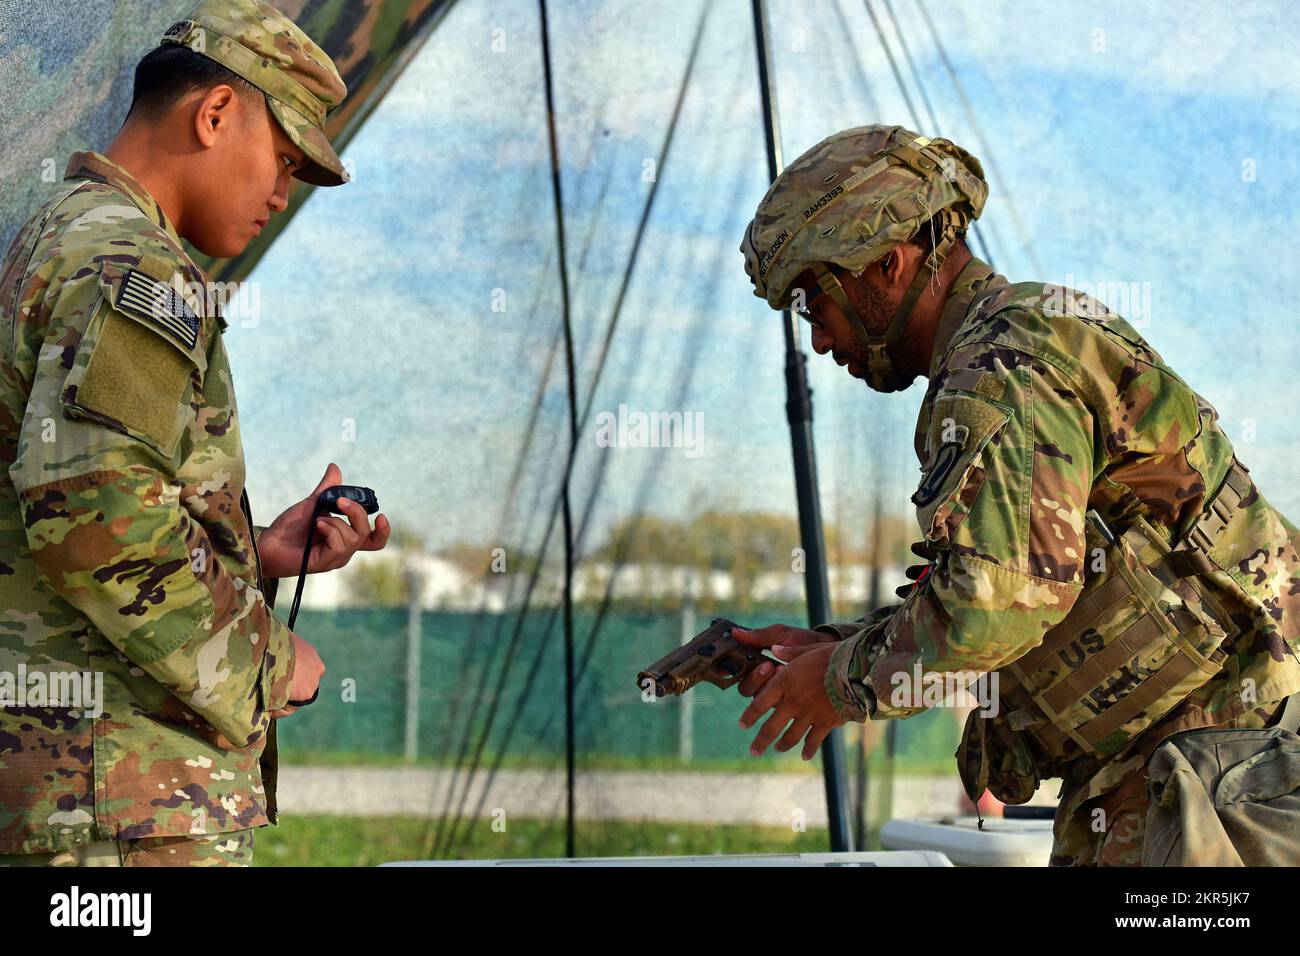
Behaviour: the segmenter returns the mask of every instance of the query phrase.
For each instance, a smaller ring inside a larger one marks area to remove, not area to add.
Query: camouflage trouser
[[[204,836],[147,838],[119,841],[100,841],[61,851],[32,854],[0,854],[0,866],[160,867],[165,866],[250,866],[252,862],[254,828]]]
[[[1113,788],[1097,797],[1079,804],[1072,813],[1065,815],[1065,801],[1059,810],[1055,827],[1055,838],[1050,866],[1140,866],[1149,802],[1147,791],[1147,767],[1143,765],[1125,777]]]

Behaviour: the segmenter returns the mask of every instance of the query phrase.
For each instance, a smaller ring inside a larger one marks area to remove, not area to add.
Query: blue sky
[[[549,503],[567,448],[567,386],[556,341],[560,313],[536,3],[461,0],[346,151],[356,182],[314,195],[254,272],[262,304],[259,324],[226,333],[238,385],[254,510],[263,524],[313,487],[330,459],[342,465],[345,480],[373,486],[395,525],[415,529],[434,547],[458,539],[507,544],[537,540],[537,500]],[[1284,5],[1179,4],[1152,11],[1122,3],[929,3],[927,7],[979,125],[973,130],[914,0],[890,0],[940,128],[999,171],[982,222],[997,268],[1013,280],[1148,284],[1152,312],[1141,330],[1169,363],[1220,411],[1223,425],[1269,499],[1300,519],[1300,491],[1290,483],[1300,433],[1290,399],[1300,342],[1294,319],[1291,242],[1300,87],[1295,22]],[[594,419],[579,436],[575,501],[602,475],[592,535],[639,507],[682,518],[709,507],[794,510],[779,317],[751,294],[736,246],[767,184],[749,12],[745,0],[714,2],[668,161],[654,170],[659,192],[598,387],[592,381],[630,247],[702,8],[699,3],[568,2],[554,5],[552,28],[580,402],[592,397],[593,410],[702,411],[705,451],[597,448]],[[788,161],[839,128],[881,121],[914,127],[864,7],[832,2],[771,3],[784,153]],[[910,438],[922,389],[885,397],[848,378],[827,358],[811,357],[826,518],[859,527],[877,482],[891,511],[904,513],[918,474]],[[525,427],[540,395],[541,412],[514,508],[503,508]],[[883,2],[873,4],[922,116],[921,132],[934,135]]]

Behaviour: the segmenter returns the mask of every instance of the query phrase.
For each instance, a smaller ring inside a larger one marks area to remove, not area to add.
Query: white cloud
[[[1198,94],[1210,88],[1218,94],[1260,95],[1273,93],[1300,100],[1300,73],[1294,68],[1294,12],[1283,3],[1227,4],[1204,0],[1161,5],[1122,2],[1064,3],[1041,0],[981,0],[980,4],[933,3],[926,6],[950,58],[981,63],[1013,84],[1030,87],[1036,75],[1065,74],[1077,77],[1080,85],[1099,80],[1118,80],[1138,90]],[[895,0],[893,5],[913,58],[931,66],[936,86],[946,84],[932,37],[914,2]],[[880,67],[882,85],[892,86],[871,22],[860,4],[848,3],[844,7],[867,57]],[[903,70],[907,72],[896,31],[878,0],[874,7]],[[781,14],[794,20],[811,7],[779,4]]]

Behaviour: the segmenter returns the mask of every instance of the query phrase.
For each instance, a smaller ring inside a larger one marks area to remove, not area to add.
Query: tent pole
[[[570,489],[572,467],[578,436],[578,421],[575,365],[560,166],[556,125],[556,112],[546,0],[539,0],[549,151],[558,253],[568,392],[570,448],[562,492],[565,567],[563,597],[566,802],[565,807],[565,856],[571,858],[576,857],[575,798],[576,776],[573,597],[574,549]]]
[[[787,309],[782,312],[786,349],[787,418],[790,426],[801,541],[805,559],[805,583],[810,627],[831,621],[831,612],[812,423],[812,399],[807,380],[806,359],[798,341],[794,315]],[[782,169],[779,135],[779,121],[774,88],[775,75],[765,1],[751,0],[754,24],[769,179],[774,181]],[[825,740],[821,748],[831,849],[836,852],[852,851],[845,773],[845,757],[842,732],[836,728]]]

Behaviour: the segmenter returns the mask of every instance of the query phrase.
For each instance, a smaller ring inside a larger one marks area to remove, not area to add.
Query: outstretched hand
[[[368,515],[359,503],[341,497],[336,503],[345,513],[347,520],[329,513],[316,517],[316,530],[308,566],[308,573],[318,573],[344,567],[357,550],[378,551],[385,547],[391,532],[390,522],[381,512],[376,516],[375,527],[371,529]],[[330,463],[323,478],[310,495],[289,508],[260,534],[257,545],[265,578],[293,578],[298,575],[318,496],[326,489],[342,484],[341,472],[336,464]]]

